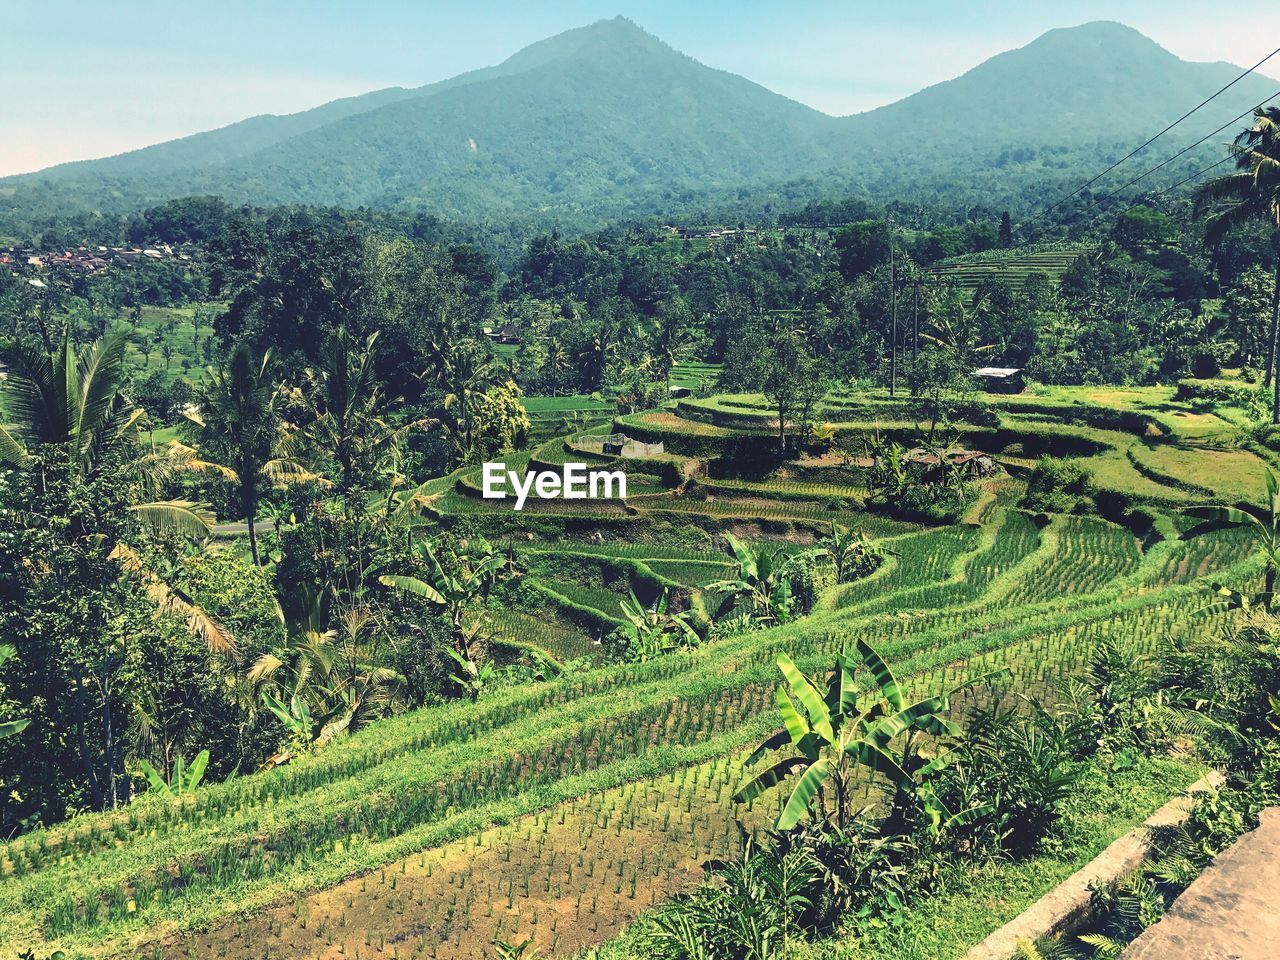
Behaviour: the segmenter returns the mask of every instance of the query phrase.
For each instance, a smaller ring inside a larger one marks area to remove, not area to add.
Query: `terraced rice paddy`
[[[1010,253],[995,251],[948,260],[929,268],[929,273],[940,281],[970,293],[974,292],[985,279],[998,279],[1005,281],[1016,291],[1020,291],[1030,275],[1041,274],[1057,282],[1076,259],[1091,252],[1088,248],[1073,248],[1068,249]]]
[[[745,779],[745,752],[778,724],[774,703],[777,653],[787,651],[805,671],[818,671],[861,637],[874,643],[913,690],[924,695],[994,667],[1008,667],[1011,679],[976,696],[1054,697],[1057,681],[1078,669],[1103,637],[1121,638],[1149,651],[1169,636],[1215,628],[1223,614],[1203,618],[1206,576],[1245,588],[1261,579],[1249,539],[1235,532],[1181,540],[1176,516],[1161,499],[1136,492],[1123,517],[1043,515],[1021,508],[1022,485],[1006,477],[990,482],[964,522],[930,529],[865,510],[855,495],[832,507],[828,494],[847,485],[818,478],[727,481],[709,499],[663,465],[636,464],[664,490],[609,506],[555,502],[518,519],[477,497],[466,471],[433,488],[433,512],[444,522],[464,520],[514,548],[523,570],[519,604],[477,611],[504,642],[546,650],[559,659],[594,657],[595,669],[394,717],[282,767],[207,787],[180,802],[142,801],[116,814],[83,818],[0,845],[0,950],[68,948],[73,954],[173,958],[467,958],[487,956],[492,939],[532,940],[549,956],[565,956],[615,935],[645,909],[699,881],[701,862],[733,851],[740,819],[750,830],[770,820],[776,797],[739,809],[728,798]],[[719,637],[694,652],[635,664],[605,662],[595,641],[618,616],[620,599],[633,589],[648,598],[664,587],[685,598],[735,569],[721,538],[726,529],[801,549],[834,524],[863,529],[884,552],[884,563],[866,579],[829,589],[810,616],[780,627]],[[1121,456],[1138,435],[1082,423],[1056,425],[1069,443],[1081,434]],[[632,421],[678,431],[691,422],[690,443],[744,433],[663,413]],[[567,449],[560,437],[511,462],[528,463]],[[863,796],[875,803],[878,789],[868,781]]]

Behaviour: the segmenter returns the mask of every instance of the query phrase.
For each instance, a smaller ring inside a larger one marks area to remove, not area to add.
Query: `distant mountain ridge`
[[[287,116],[267,115],[105,159],[77,162],[0,180],[0,215],[37,209],[123,211],[182,195],[216,193],[236,202],[325,204],[420,209],[453,218],[480,221],[510,218],[588,223],[750,197],[759,205],[843,192],[932,200],[962,194],[1005,205],[1024,203],[1084,168],[1132,147],[1241,72],[1237,66],[1185,62],[1133,29],[1106,21],[1050,31],[1023,47],[997,55],[958,77],[867,113],[837,118],[811,109],[737,75],[707,67],[620,17],[561,33],[522,49],[501,63],[418,88],[387,88]],[[1166,139],[1173,149],[1185,144],[1275,92],[1276,82],[1252,74]],[[1209,144],[1186,162],[1204,158]]]

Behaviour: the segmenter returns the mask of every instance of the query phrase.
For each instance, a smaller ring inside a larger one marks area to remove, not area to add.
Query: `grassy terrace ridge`
[[[1100,637],[1124,636],[1149,649],[1168,636],[1212,628],[1223,616],[1194,617],[1206,602],[1204,576],[1245,588],[1260,578],[1247,536],[1234,531],[1181,541],[1173,507],[1192,496],[1145,459],[1217,436],[1200,420],[1196,438],[1176,432],[1184,409],[1166,395],[1139,392],[1120,413],[1106,413],[1081,390],[993,401],[962,426],[967,440],[1021,445],[1021,459],[1066,447],[1093,471],[1100,490],[1115,490],[1128,526],[1095,516],[1040,515],[1019,507],[1024,486],[1013,477],[987,481],[962,522],[929,528],[863,509],[864,490],[842,473],[744,479],[707,477],[708,467],[734,445],[770,433],[768,408],[752,396],[683,401],[695,419],[670,411],[622,416],[613,421],[635,437],[670,437],[667,454],[632,462],[576,448],[608,426],[548,439],[502,460],[511,470],[583,460],[633,471],[635,485],[626,502],[530,501],[523,515],[480,496],[480,467],[466,467],[424,486],[431,516],[511,545],[525,570],[516,607],[474,610],[508,646],[598,661],[585,673],[396,716],[280,768],[208,786],[177,802],[144,799],[117,813],[87,816],[0,845],[0,953],[36,943],[94,957],[121,953],[243,957],[309,955],[311,941],[291,940],[284,911],[304,911],[333,937],[357,884],[382,892],[367,906],[385,913],[384,928],[421,939],[432,928],[441,956],[470,957],[460,938],[513,932],[491,916],[499,892],[542,946],[563,953],[615,935],[641,911],[697,879],[681,843],[707,854],[726,854],[736,810],[724,799],[741,780],[745,747],[775,726],[776,654],[785,651],[810,672],[861,637],[874,643],[915,691],[932,692],[973,673],[1008,666],[1017,691],[1034,695],[1077,668]],[[597,640],[621,620],[620,601],[631,589],[648,598],[664,588],[688,596],[736,569],[720,538],[727,529],[801,548],[834,525],[864,530],[884,551],[884,562],[866,578],[824,590],[812,614],[786,625],[718,638],[693,652],[634,664],[603,662]],[[652,855],[606,890],[583,863],[537,879],[510,851],[582,851],[589,837],[606,836],[600,867],[610,876],[622,861],[608,852],[622,837]],[[1248,451],[1222,448],[1230,475],[1197,478],[1206,498],[1231,499],[1262,461]],[[549,924],[547,903],[576,899],[575,920],[588,926],[572,936]],[[1091,843],[1138,810],[1107,811]],[[835,395],[830,412],[858,410],[866,397]],[[621,820],[615,812],[639,795],[648,812]],[[707,817],[688,819],[694,794],[709,802]],[[401,875],[419,899],[396,893],[387,876]],[[875,429],[875,421],[848,420],[841,430]],[[486,874],[467,872],[471,857],[491,865]],[[544,918],[528,923],[518,903]],[[1130,511],[1146,502],[1145,522]]]
[[[0,903],[15,920],[15,936],[30,936],[49,926],[64,927],[67,944],[122,943],[140,933],[144,922],[204,923],[227,911],[265,903],[295,888],[305,875],[309,887],[335,881],[347,873],[477,829],[487,818],[512,816],[570,798],[563,792],[659,773],[663,762],[682,765],[704,740],[735,750],[742,731],[759,732],[768,699],[749,695],[724,720],[688,729],[689,740],[667,737],[670,754],[635,733],[619,754],[597,753],[590,769],[565,768],[565,757],[582,755],[572,744],[620,742],[608,733],[639,722],[642,729],[671,729],[657,705],[679,704],[685,710],[772,685],[772,652],[785,647],[809,667],[854,635],[874,636],[902,667],[917,675],[975,656],[989,659],[1038,636],[1080,637],[1082,630],[1138,626],[1146,636],[1172,628],[1201,595],[1193,580],[1216,543],[1163,541],[1149,549],[1138,569],[1094,592],[1015,608],[990,607],[979,598],[951,608],[868,615],[834,609],[794,625],[721,642],[691,658],[627,667],[609,667],[582,680],[504,694],[469,711],[455,706],[390,720],[371,737],[357,735],[339,751],[265,775],[208,788],[191,805],[138,804],[123,815],[87,819],[10,844],[3,851],[9,879],[0,890]],[[120,891],[145,889],[147,875],[176,867],[187,881],[187,894],[128,913]],[[1003,556],[980,562],[993,584],[1017,574],[1023,549],[996,548],[1011,541],[991,536],[982,555],[999,549]],[[261,873],[210,886],[200,878],[229,868],[231,849],[236,862],[262,862]],[[1182,582],[1154,591],[1144,587],[1144,572],[1166,568],[1177,553]],[[1222,557],[1221,577],[1248,578],[1254,567],[1235,550]],[[403,796],[436,782],[433,803],[405,805]],[[458,804],[479,789],[492,799],[478,807]],[[518,789],[505,780],[527,761]],[[294,851],[288,865],[275,855],[280,850]],[[101,904],[91,916],[83,911],[90,903]],[[635,767],[643,743],[645,763]]]
[[[1080,246],[1060,249],[1002,251],[992,250],[948,259],[925,269],[934,280],[970,292],[975,291],[984,280],[995,279],[1005,280],[1016,292],[1020,290],[1030,276],[1041,274],[1056,283],[1075,261],[1092,253],[1095,248]]]
[[[1056,851],[1040,853],[1016,862],[996,859],[973,868],[948,870],[935,894],[912,905],[900,925],[864,930],[859,934],[839,935],[798,948],[795,955],[806,960],[958,960],[996,928],[1012,919],[1092,859],[1115,840],[1141,824],[1150,814],[1204,775],[1203,766],[1181,758],[1141,758],[1133,769],[1108,776],[1093,772],[1079,795],[1067,800],[1066,818],[1072,825],[1067,841]],[[628,932],[604,945],[595,955],[595,960],[628,960],[636,955],[637,944]]]

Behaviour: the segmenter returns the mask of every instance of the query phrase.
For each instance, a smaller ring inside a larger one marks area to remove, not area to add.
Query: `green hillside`
[[[875,642],[915,695],[927,695],[978,672],[1007,667],[1012,693],[1049,697],[1111,638],[1148,653],[1173,637],[1200,636],[1226,621],[1225,609],[1207,616],[1204,576],[1242,587],[1258,580],[1259,564],[1239,531],[1182,539],[1176,511],[1190,496],[1179,480],[1160,481],[1156,463],[1175,470],[1182,449],[1214,462],[1216,453],[1178,425],[1194,412],[1163,390],[1132,391],[1102,407],[1087,390],[1056,390],[993,401],[999,427],[962,424],[965,442],[987,450],[1076,449],[1111,502],[1112,517],[1036,514],[1019,503],[1026,487],[1006,475],[990,479],[959,522],[934,528],[902,523],[865,509],[845,467],[811,465],[807,479],[676,482],[672,456],[626,463],[638,487],[621,511],[603,503],[552,501],[522,518],[478,498],[472,467],[431,485],[427,509],[443,524],[528,534],[514,550],[525,575],[514,605],[485,615],[505,642],[598,661],[593,670],[397,716],[274,770],[209,786],[179,801],[138,801],[125,812],[86,816],[0,844],[0,903],[9,919],[0,945],[9,950],[34,941],[86,956],[258,958],[324,956],[480,957],[495,938],[531,938],[550,955],[565,956],[619,934],[642,913],[697,882],[701,860],[733,853],[740,818],[749,829],[764,826],[779,808],[773,796],[744,808],[729,799],[744,780],[747,748],[776,724],[774,657],[784,650],[810,670],[861,638]],[[834,523],[863,530],[884,553],[883,565],[862,579],[824,588],[811,615],[782,626],[721,637],[687,655],[602,665],[592,638],[618,622],[621,599],[666,588],[697,612],[715,604],[705,586],[734,570],[720,535],[730,529],[797,549]],[[999,907],[939,935],[953,952],[985,934],[1186,783],[1194,768],[1168,761],[1142,759],[1137,772],[1114,771],[1083,840],[1022,864],[994,862],[976,882],[1021,884]],[[675,411],[619,417],[615,426],[701,455],[684,459],[695,472],[743,437],[768,429],[768,410],[756,397],[687,400]],[[1263,461],[1241,451],[1220,451],[1199,495],[1228,500],[1255,487]],[[594,432],[553,439],[511,462],[609,461],[589,452]],[[824,410],[843,432],[871,431],[874,424],[853,418],[858,403],[889,418],[897,400],[834,395]],[[945,913],[964,901],[943,889],[929,907]],[[859,803],[881,802],[878,789],[866,778],[857,785]],[[1134,467],[1127,475],[1105,467],[1116,456]]]
[[[1230,65],[1185,63],[1129,27],[1105,22],[1052,31],[1025,47],[999,55],[957,78],[868,113],[842,118],[829,117],[733,74],[707,67],[669,47],[628,20],[617,18],[572,30],[526,48],[499,65],[414,90],[388,89],[284,117],[257,117],[225,128],[103,160],[78,163],[0,181],[0,220],[55,209],[124,211],[180,195],[218,193],[234,201],[423,209],[447,217],[479,220],[499,216],[595,223],[624,216],[679,212],[705,202],[742,205],[864,189],[888,190],[922,199],[964,196],[1017,207],[1038,198],[1172,118],[1238,70]],[[1202,126],[1228,118],[1271,94],[1272,81],[1251,75],[1204,111]],[[1177,178],[1206,155],[1195,151],[1161,173]],[[1047,119],[1028,129],[1025,117]]]

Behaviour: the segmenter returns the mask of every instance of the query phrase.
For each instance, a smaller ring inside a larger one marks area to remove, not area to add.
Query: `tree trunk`
[[[78,752],[85,781],[89,787],[92,806],[98,810],[104,809],[104,805],[100,782],[90,755],[86,730],[86,693],[82,669],[77,665],[74,669],[75,692],[74,697],[74,710]]]
[[[247,527],[252,559],[254,566],[262,566],[256,533],[254,516],[251,511],[247,516]]]
[[[1277,258],[1273,288],[1269,345],[1269,358],[1267,366],[1267,383],[1273,383],[1274,389],[1272,415],[1272,424],[1280,424],[1280,376],[1275,376],[1278,340],[1280,336],[1280,254]]]
[[[912,361],[911,388],[912,396],[917,396],[918,376],[916,369],[918,357],[919,323],[919,281],[917,277],[913,290],[912,339]]]
[[[890,290],[891,312],[891,370],[890,397],[896,396],[898,335],[897,320],[896,291],[896,275],[894,259],[894,248],[891,234],[890,239]]]
[[[245,514],[252,559],[254,566],[262,566],[261,561],[255,526],[257,501],[256,490],[252,482],[244,486],[242,490],[242,508]],[[242,470],[247,468],[242,466]]]

